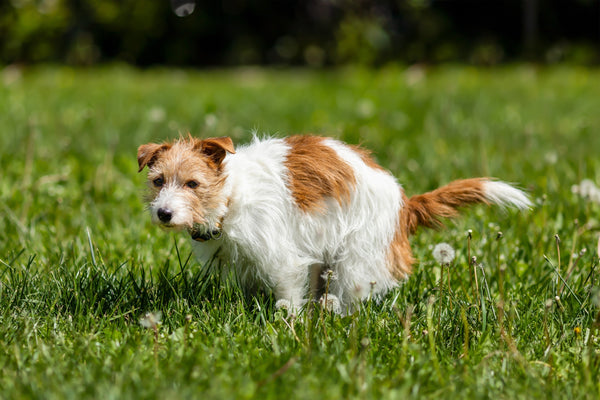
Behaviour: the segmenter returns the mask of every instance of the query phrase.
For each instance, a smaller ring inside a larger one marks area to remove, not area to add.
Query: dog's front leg
[[[307,300],[303,298],[304,291],[297,288],[288,288],[285,290],[276,290],[275,293],[276,300],[275,307],[278,309],[284,308],[293,313],[297,313],[302,306],[306,304]]]
[[[278,281],[274,289],[274,292],[276,299],[275,305],[277,309],[286,308],[289,312],[296,313],[307,301],[305,295],[307,290],[309,275],[309,271],[304,271],[304,268],[284,273]]]

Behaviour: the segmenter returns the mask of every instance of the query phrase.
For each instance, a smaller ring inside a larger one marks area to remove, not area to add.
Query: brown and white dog
[[[413,259],[408,237],[420,226],[433,227],[441,225],[440,218],[456,217],[461,207],[477,203],[494,204],[524,209],[532,206],[526,194],[506,183],[485,178],[459,180],[428,193],[407,198],[402,187],[390,173],[375,162],[367,150],[329,138],[314,136],[255,139],[250,144],[236,149],[229,137],[197,139],[190,136],[169,143],[141,145],[138,150],[139,171],[149,167],[148,181],[151,192],[148,202],[153,222],[166,229],[187,230],[192,237],[196,255],[203,261],[216,253],[233,267],[246,287],[262,286],[272,290],[277,300],[276,305],[294,309],[303,305],[308,297],[322,295],[323,271],[334,271],[328,287],[328,299],[336,299],[333,308],[346,313],[355,303],[371,295],[380,296],[394,287],[411,272]]]

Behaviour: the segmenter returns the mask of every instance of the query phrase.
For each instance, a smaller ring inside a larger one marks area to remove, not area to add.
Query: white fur
[[[500,181],[487,181],[483,183],[483,188],[486,199],[492,203],[504,208],[509,207],[514,207],[518,209],[528,209],[532,207],[532,203],[525,193],[507,183]]]
[[[186,224],[188,221],[192,220],[192,212],[187,203],[187,199],[175,184],[173,184],[162,188],[157,197],[151,202],[149,206],[151,214],[152,222],[156,224],[160,223],[158,216],[158,209],[165,208],[178,211],[174,213],[170,223],[174,226],[178,226]]]

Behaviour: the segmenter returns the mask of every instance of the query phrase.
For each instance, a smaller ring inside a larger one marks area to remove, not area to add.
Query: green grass
[[[448,66],[426,70],[391,67],[376,71],[347,69],[324,72],[247,69],[203,72],[161,70],[139,71],[123,67],[82,70],[48,67],[25,70],[21,76],[4,71],[0,88],[0,384],[2,398],[385,398],[598,398],[600,391],[599,273],[597,249],[600,206],[571,194],[571,186],[588,177],[600,184],[600,71],[570,67],[542,68],[521,65],[490,70]],[[175,137],[188,131],[200,136],[231,135],[238,144],[250,140],[252,129],[273,134],[311,132],[335,136],[373,149],[379,162],[395,174],[409,194],[420,193],[458,178],[487,175],[518,183],[531,192],[537,207],[527,214],[476,207],[441,232],[421,231],[411,241],[419,262],[409,280],[380,303],[365,302],[358,313],[343,318],[314,307],[295,320],[275,310],[269,294],[246,298],[234,283],[222,284],[191,259],[186,236],[165,233],[152,226],[142,204],[144,174],[137,174],[136,151],[138,144]],[[430,251],[439,242],[451,243],[458,255],[449,269],[450,286],[439,292],[440,269]],[[138,321],[148,311],[162,311],[162,323],[155,330],[142,327]],[[484,266],[478,270],[479,293],[473,290],[469,254]]]

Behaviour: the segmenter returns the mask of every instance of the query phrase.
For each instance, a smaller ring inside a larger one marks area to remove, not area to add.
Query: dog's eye
[[[197,188],[199,184],[196,181],[192,180],[190,182],[189,180],[186,184],[187,187],[193,189]]]
[[[164,182],[164,181],[162,177],[160,177],[153,180],[153,182],[154,186],[159,187],[163,186]]]

